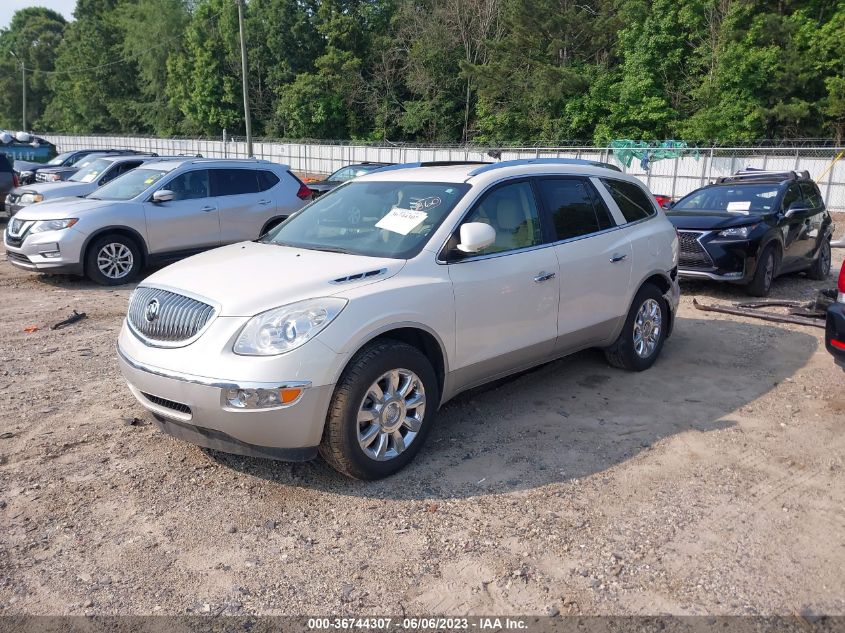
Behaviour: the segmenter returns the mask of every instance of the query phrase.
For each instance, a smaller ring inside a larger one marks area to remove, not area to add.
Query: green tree
[[[54,69],[57,49],[67,23],[62,15],[45,8],[31,7],[16,11],[8,28],[0,31],[0,127],[15,128],[21,126],[22,91],[21,61],[27,69],[27,126],[34,130],[41,127],[43,113],[52,95],[48,81],[48,73]]]

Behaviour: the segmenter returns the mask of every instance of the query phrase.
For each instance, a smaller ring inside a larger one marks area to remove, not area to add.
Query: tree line
[[[699,143],[746,143],[762,139],[833,138],[841,143],[845,132],[845,0],[248,0],[245,9],[249,75],[249,98],[256,137],[488,143],[495,144],[574,140],[602,145],[615,138],[646,140],[673,138]],[[0,127],[18,129],[21,112],[21,60],[27,70],[27,120],[32,130],[46,132],[220,136],[224,128],[231,134],[244,134],[237,10],[234,0],[78,0],[72,22],[45,8],[17,10],[9,27],[0,32]]]

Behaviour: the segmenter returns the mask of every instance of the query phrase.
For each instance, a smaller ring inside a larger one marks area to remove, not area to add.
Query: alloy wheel
[[[417,436],[424,420],[426,399],[424,386],[421,379],[412,371],[405,369],[395,369],[385,373],[370,386],[360,405],[357,416],[357,433],[359,445],[367,456],[376,461],[385,461],[395,458],[407,449]]]
[[[118,242],[113,242],[104,245],[97,254],[97,264],[98,268],[103,275],[111,279],[119,279],[128,275],[133,267],[134,261],[134,257],[131,250],[125,244]]]
[[[656,300],[649,298],[640,306],[633,324],[634,350],[640,358],[649,358],[654,352],[659,342],[662,331],[662,309]]]

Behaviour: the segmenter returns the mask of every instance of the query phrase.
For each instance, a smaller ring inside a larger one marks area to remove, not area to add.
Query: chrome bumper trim
[[[682,278],[704,278],[719,281],[730,281],[737,282],[743,280],[744,274],[740,272],[721,275],[704,271],[697,271],[679,268],[678,272],[678,276]]]

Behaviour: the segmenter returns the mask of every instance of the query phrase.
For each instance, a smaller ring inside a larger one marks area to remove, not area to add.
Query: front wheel
[[[439,400],[438,383],[431,362],[417,349],[400,341],[382,340],[368,345],[353,357],[337,384],[329,409],[319,451],[324,460],[341,473],[357,479],[372,480],[392,475],[409,463],[420,449],[431,426]]]
[[[808,271],[807,274],[810,279],[817,280],[826,280],[829,276],[831,265],[831,248],[829,240],[825,239],[822,244],[817,257]]]
[[[658,287],[646,282],[635,297],[622,330],[614,344],[604,350],[607,361],[613,366],[632,371],[642,371],[651,367],[659,355],[665,340],[669,316],[667,303]]]
[[[777,271],[779,259],[779,253],[775,244],[769,244],[762,252],[757,264],[754,275],[750,283],[746,287],[746,291],[749,295],[759,297],[764,297],[768,295]]]
[[[110,234],[98,238],[91,244],[86,253],[85,274],[96,283],[109,286],[118,285],[131,281],[139,272],[142,266],[140,250],[134,240],[119,234]]]

